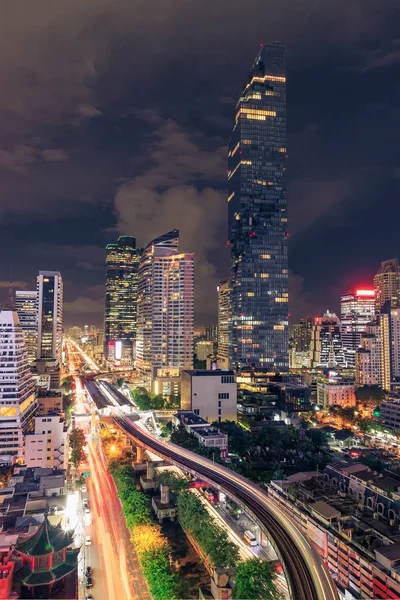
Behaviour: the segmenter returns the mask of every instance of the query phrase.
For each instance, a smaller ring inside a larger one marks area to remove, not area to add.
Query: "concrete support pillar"
[[[136,458],[137,462],[142,462],[144,459],[144,451],[143,447],[139,446],[137,446],[136,449]]]
[[[151,480],[154,479],[155,475],[154,463],[150,461],[148,461],[147,464],[147,479]]]
[[[161,500],[160,498],[161,504],[169,504],[169,486],[167,485],[161,484],[160,486]]]

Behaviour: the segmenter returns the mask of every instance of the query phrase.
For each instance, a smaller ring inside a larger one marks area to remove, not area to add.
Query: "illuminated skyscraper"
[[[347,366],[350,367],[355,367],[355,354],[360,345],[362,333],[366,330],[366,325],[374,319],[375,313],[375,290],[367,289],[361,289],[341,296],[341,315],[342,339]]]
[[[29,364],[33,364],[37,357],[37,330],[38,332],[37,317],[38,310],[37,301],[37,291],[15,291],[15,309],[18,315],[21,326],[24,334],[27,356]]]
[[[286,167],[286,94],[285,49],[281,44],[262,45],[237,105],[234,126],[229,146],[228,161],[228,192],[229,238],[231,248],[232,366],[253,365],[283,371],[288,370],[288,301],[287,204],[284,179]]]
[[[63,281],[60,273],[55,271],[40,271],[37,280],[38,314],[38,335],[37,360],[54,361],[59,365],[61,364],[62,352],[63,320]]]
[[[346,365],[341,334],[341,324],[336,314],[328,311],[321,317],[317,317],[312,328],[310,347],[310,362],[312,368],[319,367],[345,367]]]
[[[400,272],[398,259],[396,258],[382,262],[380,268],[375,276],[373,281],[376,292],[376,312],[379,313],[384,308],[385,302],[390,301],[391,304],[391,308],[400,308]]]
[[[229,353],[230,351],[230,343],[230,294],[231,290],[229,281],[224,281],[219,284],[217,289],[218,293],[218,366],[221,368],[228,368],[230,363]]]
[[[296,352],[308,352],[310,348],[311,334],[312,324],[310,319],[306,318],[301,319],[299,323],[293,324],[292,331],[292,341]]]
[[[179,376],[180,369],[193,367],[193,344],[194,326],[193,307],[194,285],[194,254],[180,253],[179,248],[179,230],[173,230],[150,242],[143,251],[139,267],[138,292],[137,343],[137,370],[146,385],[150,385],[154,377],[158,375],[157,369],[168,369],[170,374],[174,368]]]
[[[24,455],[24,434],[31,429],[37,406],[35,398],[35,385],[28,364],[24,336],[14,304],[12,293],[11,289],[6,307],[0,313],[0,464],[10,464],[17,458],[22,460]]]
[[[134,345],[136,338],[138,270],[142,249],[136,247],[136,238],[128,236],[120,236],[117,244],[109,244],[106,248],[105,304],[105,324],[104,329],[107,358],[125,359],[132,362]]]

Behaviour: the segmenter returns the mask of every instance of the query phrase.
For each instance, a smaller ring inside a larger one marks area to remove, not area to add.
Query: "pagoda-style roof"
[[[57,552],[71,545],[73,541],[73,532],[64,530],[59,526],[52,525],[46,516],[35,533],[27,538],[26,537],[18,539],[15,548],[16,551],[29,556],[42,556]]]
[[[80,548],[67,550],[66,554],[65,561],[59,563],[50,569],[42,569],[37,571],[33,571],[26,565],[21,565],[15,572],[15,580],[20,582],[24,585],[29,587],[49,584],[61,579],[75,570],[77,566],[77,558],[80,550]]]

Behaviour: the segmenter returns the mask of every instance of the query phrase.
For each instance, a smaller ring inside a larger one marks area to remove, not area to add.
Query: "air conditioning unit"
[[[395,519],[391,519],[389,520],[390,526],[394,526],[395,524]]]
[[[379,518],[379,514],[378,512],[374,512],[373,514],[373,518],[376,520],[380,519]]]

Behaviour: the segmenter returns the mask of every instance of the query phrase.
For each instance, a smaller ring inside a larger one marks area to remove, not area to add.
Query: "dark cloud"
[[[0,15],[0,235],[2,254],[0,277],[6,282],[11,264],[18,280],[33,285],[38,268],[60,269],[65,277],[66,320],[101,320],[104,246],[121,232],[136,235],[141,245],[170,227],[180,227],[183,250],[196,252],[197,321],[215,318],[215,283],[227,275],[226,152],[236,99],[260,43],[278,39],[288,46],[288,187],[291,239],[291,313],[297,316],[334,306],[343,287],[370,278],[380,260],[396,252],[397,238],[399,175],[397,156],[399,72],[398,4],[396,0],[338,0],[330,3],[307,0],[190,1],[186,0],[58,0],[36,0],[33,4],[17,0],[3,2]]]

